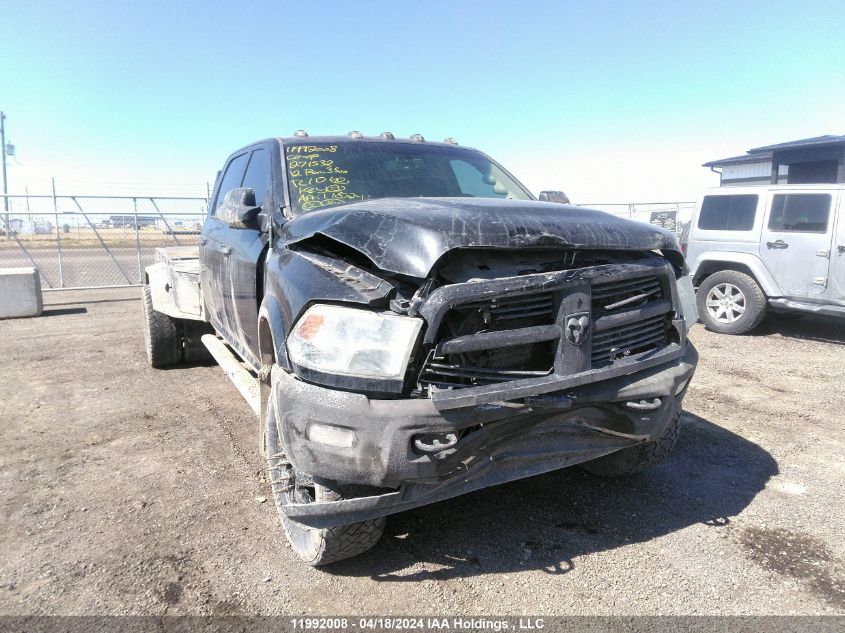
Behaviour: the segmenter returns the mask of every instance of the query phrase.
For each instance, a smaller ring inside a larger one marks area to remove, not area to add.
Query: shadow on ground
[[[731,518],[742,512],[778,471],[777,462],[761,447],[696,415],[684,414],[681,437],[671,457],[638,477],[622,480],[603,480],[575,467],[477,492],[390,517],[382,542],[367,554],[323,568],[328,573],[346,576],[368,576],[380,581],[406,582],[430,579],[437,580],[536,569],[559,575],[572,570],[577,557],[659,537],[695,524],[706,524],[717,530],[730,523]],[[408,573],[401,572],[418,561],[436,564],[440,569]]]
[[[79,305],[80,303],[91,304],[99,304],[121,302],[139,301],[139,297],[133,296],[131,297],[111,297],[103,299],[90,299],[86,298],[77,300],[62,302],[57,302],[50,300],[49,302],[45,300],[45,311],[47,307],[71,305]],[[75,292],[84,292],[84,290],[74,291]]]
[[[789,338],[845,345],[845,320],[815,315],[781,314],[773,313],[767,315],[761,326],[751,333],[750,336],[762,336],[779,335]]]
[[[84,307],[74,307],[72,308],[44,309],[40,316],[44,317],[55,316],[59,316],[77,314],[85,314],[89,311]]]

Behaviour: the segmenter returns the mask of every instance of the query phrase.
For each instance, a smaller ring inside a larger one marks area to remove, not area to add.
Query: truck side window
[[[449,162],[462,194],[466,196],[496,198],[509,198],[513,197],[502,181],[497,178],[496,169],[493,165],[488,173],[483,173],[477,166],[462,160],[450,160]]]
[[[831,202],[831,196],[827,194],[775,194],[773,198],[768,228],[772,231],[785,232],[825,233],[827,229]]]
[[[262,207],[269,187],[270,175],[270,171],[269,156],[267,150],[261,148],[253,151],[250,158],[241,186],[252,188],[255,193],[256,205]]]
[[[244,153],[234,158],[230,161],[222,178],[220,184],[212,211],[212,215],[217,215],[217,210],[224,199],[226,194],[233,189],[238,188],[241,184],[248,154]]]
[[[717,195],[704,197],[698,221],[698,228],[704,230],[745,231],[753,229],[758,199],[757,195],[750,194],[746,195]]]

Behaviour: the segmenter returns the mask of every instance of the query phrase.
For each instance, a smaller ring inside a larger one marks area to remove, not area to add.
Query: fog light
[[[338,447],[349,448],[353,446],[356,438],[355,433],[349,429],[319,424],[310,424],[307,429],[306,435],[309,440]]]
[[[675,396],[678,396],[686,387],[689,382],[690,379],[687,379],[678,384],[675,391]]]

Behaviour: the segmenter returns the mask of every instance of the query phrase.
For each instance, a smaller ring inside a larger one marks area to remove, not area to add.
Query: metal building
[[[703,165],[720,174],[720,186],[761,184],[845,183],[845,135],[825,135],[751,149],[744,155],[726,158],[708,162]]]

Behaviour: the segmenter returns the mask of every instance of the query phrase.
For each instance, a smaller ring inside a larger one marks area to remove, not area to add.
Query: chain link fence
[[[143,268],[155,262],[155,247],[178,245],[195,245],[207,210],[207,198],[20,195],[4,196],[8,201],[8,212],[0,209],[0,267],[34,266],[40,273],[44,290],[137,285],[143,282]]]
[[[157,197],[38,195],[7,195],[9,211],[3,212],[0,224],[0,268],[32,266],[39,270],[44,290],[138,285],[143,282],[143,268],[153,263],[157,246],[195,245],[207,211],[208,199],[196,197]],[[684,238],[693,212],[694,202],[617,204],[586,203],[581,206],[603,210],[616,215],[661,226]]]
[[[578,204],[582,206],[605,211],[614,215],[628,218],[637,221],[653,224],[671,231],[682,241],[686,238],[696,202],[667,202],[647,203],[590,203]]]

